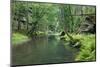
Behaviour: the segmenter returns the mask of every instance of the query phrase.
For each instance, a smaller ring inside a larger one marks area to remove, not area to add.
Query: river
[[[73,62],[74,61],[77,54],[79,50],[73,47],[72,47],[68,44],[67,43],[67,42],[56,38],[56,36],[42,36],[40,37],[35,37],[29,41],[17,46],[12,46],[12,64],[15,65],[20,65],[35,64],[43,64],[56,63],[71,62]]]

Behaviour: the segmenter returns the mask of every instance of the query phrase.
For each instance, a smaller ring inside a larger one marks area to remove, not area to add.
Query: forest
[[[96,38],[96,7],[91,5],[80,5],[70,4],[44,3],[36,2],[18,1],[13,1],[11,5],[11,10],[12,14],[11,18],[12,36],[11,41],[12,39],[12,61],[13,65],[17,65],[36,64],[55,63],[71,62],[84,61],[95,61],[96,59],[96,42],[95,44]]]

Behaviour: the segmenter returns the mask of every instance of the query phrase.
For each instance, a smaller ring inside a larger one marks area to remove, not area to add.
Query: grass
[[[13,45],[17,45],[29,40],[28,37],[22,34],[18,33],[13,33],[12,36],[12,43]]]
[[[80,40],[82,44],[82,46],[81,46],[79,54],[77,55],[75,61],[95,61],[96,60],[95,57],[96,48],[94,47],[96,47],[95,40],[95,35],[91,34],[86,35],[84,34],[80,35],[73,36],[75,35],[72,36],[75,38],[80,39]]]

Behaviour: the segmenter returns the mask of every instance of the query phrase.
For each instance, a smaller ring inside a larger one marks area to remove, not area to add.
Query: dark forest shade
[[[12,42],[11,46],[12,50],[11,58],[12,64],[10,64],[15,66],[28,65],[45,64],[64,63],[74,62],[89,61],[95,61],[96,59],[96,42],[95,44],[96,38],[96,7],[94,6],[83,5],[65,4],[47,3],[35,2],[29,1],[31,2],[23,1],[12,1],[11,4],[11,20],[12,32],[12,36],[11,38]]]

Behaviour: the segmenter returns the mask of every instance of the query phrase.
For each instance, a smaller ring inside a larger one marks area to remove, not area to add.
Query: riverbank
[[[96,39],[95,41],[96,37],[94,34],[80,34],[74,35],[76,34],[69,34],[74,38],[72,39],[79,40],[80,44],[79,47],[80,45],[82,46],[78,48],[80,49],[80,50],[78,54],[77,56],[76,54],[76,58],[75,61],[95,61],[96,59],[96,55],[95,57],[96,53]],[[66,35],[64,36],[62,36],[61,39],[62,39],[69,42],[71,41],[69,37]],[[70,45],[72,45],[71,43]],[[75,48],[75,47],[74,46],[74,48]]]
[[[95,55],[96,51],[96,47],[95,38],[96,38],[94,34],[80,34],[74,35],[76,34],[71,34],[71,35],[74,39],[78,39],[81,43],[81,47],[79,48],[80,50],[78,54],[79,55],[76,55],[75,61],[95,61],[96,60]],[[14,46],[19,45],[30,40],[31,39],[27,36],[19,33],[13,33],[12,38],[12,43]],[[65,38],[65,41],[69,41],[69,39],[66,34],[65,36],[62,37]],[[74,48],[74,47],[73,46],[73,48]]]
[[[14,46],[18,45],[27,41],[29,41],[29,40],[28,36],[18,33],[13,33],[12,36],[12,43]]]
[[[91,34],[86,35],[84,34],[82,35],[77,35],[73,37],[76,38],[80,39],[80,40],[82,44],[81,48],[80,46],[80,51],[78,55],[76,57],[75,61],[95,61],[96,59],[96,40],[94,39],[96,39],[95,35]]]

